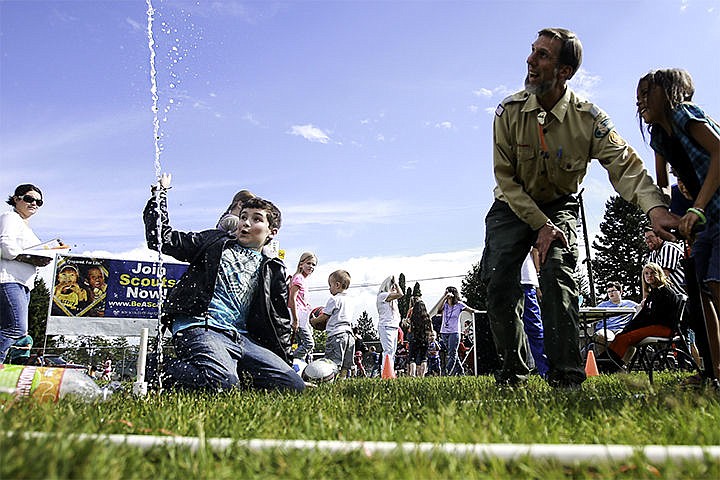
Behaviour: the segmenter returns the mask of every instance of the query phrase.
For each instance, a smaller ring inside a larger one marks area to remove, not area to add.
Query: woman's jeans
[[[163,371],[163,385],[193,389],[224,390],[236,387],[240,388],[273,389],[290,390],[300,392],[304,390],[305,384],[299,375],[282,359],[270,351],[258,345],[242,334],[235,332],[214,330],[203,327],[193,327],[176,333],[173,338],[177,359],[169,360],[165,365]]]
[[[9,347],[14,344],[16,340],[26,335],[28,330],[28,315],[30,296],[30,291],[25,285],[17,283],[2,283],[0,286],[0,363],[4,363]]]
[[[453,375],[463,375],[464,371],[458,355],[458,351],[460,339],[460,333],[441,333],[441,339],[447,348],[446,371],[446,375],[450,376]]]

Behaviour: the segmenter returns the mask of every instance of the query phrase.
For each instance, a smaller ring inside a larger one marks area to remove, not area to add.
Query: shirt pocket
[[[579,185],[587,172],[588,162],[586,158],[578,157],[564,157],[550,162],[551,167],[552,180],[559,191],[566,194],[577,192]]]
[[[517,162],[515,170],[517,178],[521,183],[526,184],[528,180],[537,177],[540,164],[538,157],[534,148],[530,146],[516,146],[516,153]]]

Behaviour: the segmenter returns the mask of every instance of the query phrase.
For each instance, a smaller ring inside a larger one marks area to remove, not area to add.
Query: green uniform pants
[[[537,238],[537,232],[516,216],[507,203],[496,199],[486,217],[486,229],[485,246],[481,267],[481,278],[487,286],[487,307],[491,328],[498,352],[502,357],[502,369],[496,376],[498,382],[514,384],[525,380],[529,371],[525,361],[525,337],[522,320],[523,294],[520,282],[520,271],[523,262]],[[573,196],[567,196],[539,208],[567,236],[569,247],[564,247],[558,240],[551,245],[545,263],[541,266],[539,281],[542,297],[541,306],[545,351],[549,364],[548,381],[551,385],[562,386],[578,385],[586,379],[579,349],[578,322],[579,316],[578,290],[574,276],[578,257],[576,228],[578,215],[578,202]]]

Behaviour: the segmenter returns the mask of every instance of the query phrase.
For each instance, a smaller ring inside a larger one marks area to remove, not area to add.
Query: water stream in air
[[[155,177],[158,182],[162,174],[161,155],[161,143],[160,122],[158,104],[159,98],[158,94],[156,62],[155,43],[153,32],[153,25],[155,13],[151,0],[146,0],[147,8],[147,34],[148,40],[151,86],[150,91],[152,100],[153,124],[154,162]],[[156,189],[155,194],[156,207],[158,211],[156,229],[158,236],[157,240],[158,266],[157,270],[158,286],[157,329],[155,352],[156,356],[155,364],[158,372],[162,369],[163,351],[163,336],[161,320],[162,314],[162,309],[166,292],[162,280],[165,270],[163,266],[161,224],[160,199],[160,189]],[[157,379],[159,383],[158,388],[162,390],[161,377],[158,373]]]

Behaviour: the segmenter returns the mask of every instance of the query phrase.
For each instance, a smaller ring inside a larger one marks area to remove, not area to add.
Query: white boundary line
[[[144,449],[162,446],[174,446],[188,448],[193,451],[204,448],[220,451],[234,447],[255,450],[275,449],[288,450],[317,450],[334,453],[361,452],[368,455],[393,453],[399,450],[408,453],[428,453],[440,452],[461,456],[474,456],[484,458],[499,458],[505,460],[511,460],[527,457],[538,459],[552,459],[568,463],[583,461],[619,461],[629,459],[638,452],[652,462],[691,460],[720,459],[720,446],[656,445],[641,446],[588,444],[487,444],[386,442],[362,441],[288,440],[264,439],[236,440],[229,438],[215,438],[201,439],[197,437],[162,436],[111,434],[62,434],[39,432],[4,432],[3,435],[10,437],[19,436],[25,439],[61,438],[82,441],[108,442],[114,444],[123,444]]]

